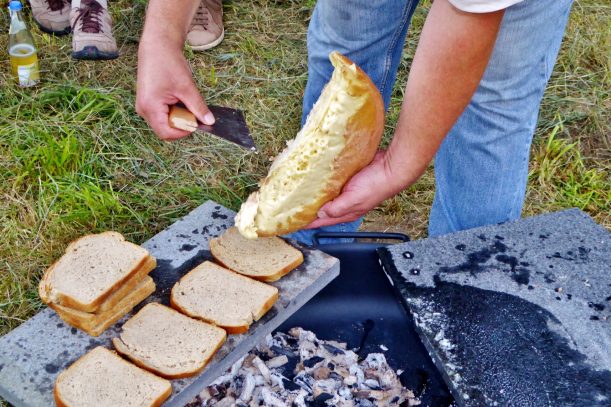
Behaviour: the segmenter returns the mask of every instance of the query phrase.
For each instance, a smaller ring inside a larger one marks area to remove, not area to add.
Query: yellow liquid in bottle
[[[28,44],[17,44],[10,48],[9,53],[10,63],[12,72],[19,82],[20,86],[33,86],[40,80],[38,60],[36,50],[34,47]]]

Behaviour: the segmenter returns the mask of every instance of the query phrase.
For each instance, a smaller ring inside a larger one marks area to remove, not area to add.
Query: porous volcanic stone
[[[390,246],[379,251],[385,269],[399,290],[405,303],[412,313],[422,339],[445,378],[458,403],[464,406],[498,405],[527,406],[611,406],[611,238],[609,233],[581,211],[575,209],[498,225],[479,228],[439,237]]]

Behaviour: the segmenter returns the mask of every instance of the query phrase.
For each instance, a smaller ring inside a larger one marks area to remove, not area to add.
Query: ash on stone
[[[232,366],[228,371],[200,393],[187,407],[230,406],[334,406],[345,407],[368,406],[413,406],[421,404],[411,391],[402,386],[397,374],[388,364],[383,353],[372,353],[362,359],[352,350],[347,349],[344,343],[319,340],[314,333],[297,327],[290,330],[288,334],[280,332],[267,336],[265,342],[260,344]]]

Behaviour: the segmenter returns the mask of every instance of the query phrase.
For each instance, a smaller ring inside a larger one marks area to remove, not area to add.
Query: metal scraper
[[[219,137],[236,144],[251,151],[256,151],[256,146],[246,123],[243,112],[237,109],[219,106],[208,105],[209,110],[212,112],[215,118],[215,124],[211,126],[202,123],[193,117],[194,122],[198,125],[190,130],[199,130]],[[170,107],[169,120],[171,126],[175,118],[179,113],[182,117],[190,112],[183,106],[179,104]]]

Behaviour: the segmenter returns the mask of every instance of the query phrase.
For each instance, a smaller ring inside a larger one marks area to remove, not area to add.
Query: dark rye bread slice
[[[210,249],[213,256],[217,261],[233,271],[264,282],[272,282],[279,279],[304,262],[302,253],[280,238],[276,237],[262,237],[255,239],[248,239],[242,236],[236,227],[232,227],[219,237],[210,241]]]
[[[188,317],[173,309],[157,303],[149,303],[123,325],[120,337],[112,339],[113,345],[118,352],[126,356],[135,364],[168,379],[176,379],[192,376],[200,372],[224,342],[226,338],[226,332],[219,327]]]
[[[89,319],[97,317],[102,314],[110,311],[114,312],[119,304],[125,304],[125,299],[141,287],[147,276],[156,266],[156,259],[150,255],[143,265],[133,276],[114,292],[101,304],[96,312],[92,313],[85,312],[53,303],[47,305],[57,311],[61,311],[82,319]],[[99,321],[105,318],[99,318]]]
[[[101,303],[96,313],[104,312],[112,309],[136,288],[152,270],[154,270],[157,264],[156,260],[153,256],[149,255],[143,265],[122,285],[109,295],[105,301]]]
[[[97,313],[87,313],[51,303],[49,306],[56,311],[60,318],[73,327],[80,329],[92,336],[98,336],[109,327],[115,323],[131,310],[155,291],[155,283],[151,277],[145,276],[141,282],[136,287],[114,307],[109,310]]]
[[[144,248],[126,241],[121,234],[114,232],[105,232],[100,234],[89,235],[79,238],[68,246],[63,256],[44,273],[39,285],[39,294],[42,301],[48,304],[53,303],[86,312],[95,312],[110,295],[132,277],[146,262],[150,255]]]
[[[121,406],[140,407],[153,407],[160,406],[172,393],[171,383],[167,380],[159,377],[126,361],[114,352],[100,346],[95,348],[80,358],[57,377],[54,390],[55,403],[60,407],[117,407]]]
[[[205,321],[221,327],[231,334],[243,333],[247,331],[251,323],[259,319],[271,308],[278,298],[278,288],[249,278],[236,273],[210,262],[206,261],[182,277],[172,288],[170,301],[172,306],[185,314]]]

